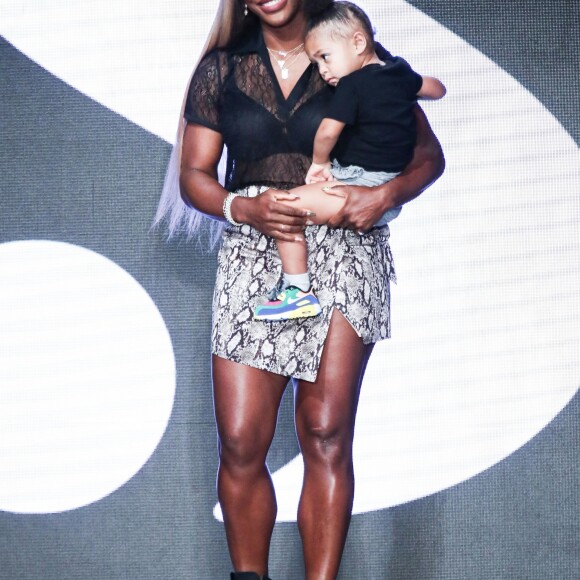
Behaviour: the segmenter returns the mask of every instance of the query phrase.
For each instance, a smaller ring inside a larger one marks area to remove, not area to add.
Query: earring
[[[247,4],[244,3],[244,16],[247,16],[248,14],[248,9]]]

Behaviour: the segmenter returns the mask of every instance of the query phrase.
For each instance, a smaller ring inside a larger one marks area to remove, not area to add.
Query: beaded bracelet
[[[235,226],[242,226],[243,224],[234,220],[231,213],[231,205],[234,199],[240,195],[234,192],[230,192],[226,197],[223,204],[223,213],[225,218],[227,222]]]

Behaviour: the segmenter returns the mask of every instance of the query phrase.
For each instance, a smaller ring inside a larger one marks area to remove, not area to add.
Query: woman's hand
[[[329,227],[351,229],[361,232],[365,232],[371,229],[383,214],[386,211],[383,196],[373,188],[363,186],[347,185],[339,185],[332,187],[324,187],[323,190],[326,194],[340,197],[345,199],[344,205],[340,211],[328,221]]]
[[[249,225],[266,235],[285,241],[297,241],[303,239],[303,232],[307,224],[308,217],[312,214],[309,210],[299,208],[280,202],[300,200],[299,196],[284,190],[269,189],[256,197],[237,197],[233,200],[231,208],[232,214],[235,220]]]
[[[217,182],[217,165],[222,154],[223,142],[220,134],[207,128],[193,124],[187,124],[184,135],[180,178],[181,192],[185,203],[212,217],[223,219],[223,202],[228,192]],[[282,240],[291,241],[301,238],[310,211],[282,203],[283,200],[300,200],[299,196],[282,190],[270,189],[259,195],[251,198],[239,196],[233,199],[230,210],[235,221],[248,224],[265,234]]]
[[[412,159],[403,172],[394,179],[382,185],[373,187],[349,186],[336,186],[326,192],[332,195],[338,195],[345,198],[345,204],[339,212],[329,220],[328,225],[332,227],[340,227],[365,232],[369,230],[384,212],[394,207],[400,206],[415,198],[440,177],[444,170],[445,162],[440,144],[432,130],[424,113],[420,107],[416,105],[415,112],[417,127],[417,138]]]

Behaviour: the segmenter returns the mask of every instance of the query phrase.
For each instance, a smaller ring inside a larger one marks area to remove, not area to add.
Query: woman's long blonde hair
[[[189,85],[192,77],[189,78],[183,100],[178,125],[176,141],[173,147],[166,173],[161,197],[154,221],[154,227],[165,222],[167,228],[168,238],[184,233],[188,239],[201,229],[201,225],[209,224],[210,239],[212,247],[219,239],[224,225],[221,221],[210,219],[204,214],[186,205],[181,197],[179,179],[184,130],[186,125],[184,114]],[[244,0],[220,0],[214,21],[210,30],[198,61],[192,75],[200,62],[208,53],[217,48],[225,48],[241,36],[244,31],[253,26],[259,26],[258,20],[252,13],[244,14]],[[333,0],[303,0],[304,8],[308,14],[315,13],[327,6]]]

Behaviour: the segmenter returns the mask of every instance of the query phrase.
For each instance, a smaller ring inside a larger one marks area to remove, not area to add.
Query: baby
[[[321,122],[314,141],[313,162],[306,176],[307,185],[339,179],[340,184],[375,186],[382,184],[397,176],[411,160],[416,138],[414,109],[417,98],[441,99],[447,90],[438,79],[418,75],[402,58],[389,56],[382,60],[376,53],[372,26],[366,13],[353,3],[336,1],[309,21],[305,41],[305,50],[325,81],[336,88],[326,116]],[[282,263],[283,279],[266,302],[257,306],[254,311],[254,318],[260,320],[285,320],[319,315],[321,307],[311,285],[307,265],[306,240],[292,242],[275,240]],[[323,225],[343,207],[344,199],[329,187],[304,187],[291,190],[300,195],[301,205],[313,212],[312,223]],[[390,209],[373,226],[384,227],[402,211],[399,207]]]

